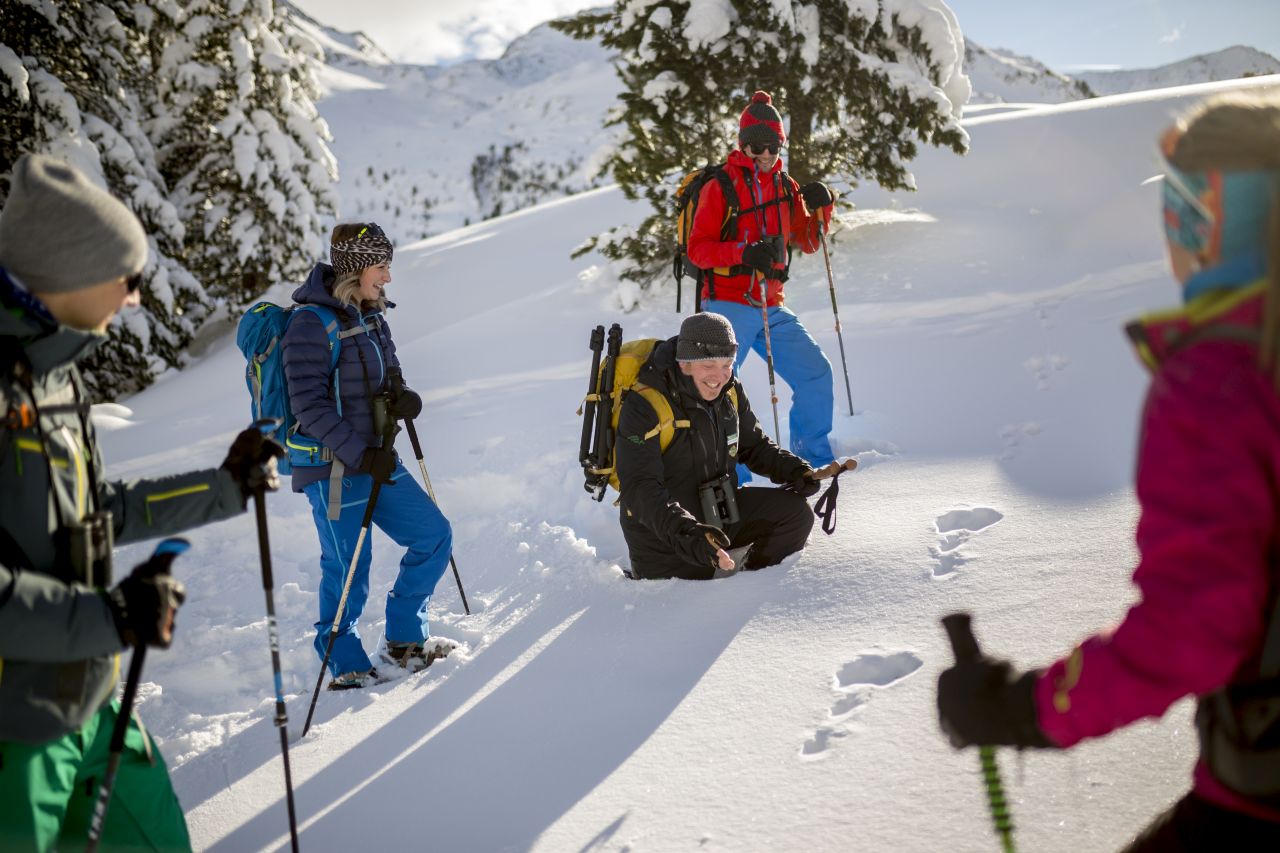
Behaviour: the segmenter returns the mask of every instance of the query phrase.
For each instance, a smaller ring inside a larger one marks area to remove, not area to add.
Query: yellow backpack
[[[585,477],[584,487],[598,502],[603,500],[607,485],[620,492],[621,488],[616,471],[616,431],[623,402],[628,393],[634,391],[644,397],[658,416],[658,424],[644,435],[645,442],[657,434],[661,453],[665,453],[678,429],[690,427],[689,420],[676,418],[669,400],[663,393],[638,381],[638,374],[660,340],[652,338],[621,342],[621,327],[614,323],[609,334],[609,350],[602,363],[596,360],[593,364],[591,385],[578,414],[586,413],[583,426],[583,439],[580,457]],[[598,326],[592,338],[592,350],[598,354],[597,337],[602,343],[604,336],[603,326]],[[727,393],[733,405],[737,405],[736,389],[731,387]]]

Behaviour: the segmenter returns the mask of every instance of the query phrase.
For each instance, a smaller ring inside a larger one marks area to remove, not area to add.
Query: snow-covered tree
[[[160,167],[173,189],[173,197],[187,226],[184,261],[211,292],[236,307],[253,299],[274,282],[302,277],[324,249],[324,224],[335,208],[331,185],[336,177],[336,162],[326,143],[330,135],[316,108],[315,63],[323,56],[319,46],[292,25],[271,0],[193,0],[165,9],[178,33],[158,57],[158,105],[147,126],[159,153]]]
[[[152,248],[145,271],[141,308],[123,313],[112,326],[110,339],[86,365],[86,377],[96,398],[138,389],[163,370],[181,362],[183,351],[211,307],[207,295],[178,258],[185,232],[157,167],[154,149],[138,121],[149,102],[153,73],[147,44],[166,39],[148,5],[124,0],[109,2],[55,3],[50,0],[18,0],[0,5],[0,175],[8,176],[17,157],[26,152],[46,153],[69,161],[122,199],[141,218]],[[0,200],[7,194],[8,186],[0,187]]]
[[[630,263],[623,276],[647,286],[666,270],[674,242],[673,191],[679,176],[703,164],[721,162],[736,139],[738,117],[755,89],[769,90],[788,125],[787,169],[798,181],[830,180],[850,185],[869,179],[891,189],[914,188],[906,163],[916,155],[918,141],[965,152],[968,136],[959,124],[960,111],[970,92],[962,70],[964,44],[954,13],[940,0],[617,0],[609,8],[588,11],[552,25],[576,38],[596,38],[619,53],[618,73],[625,87],[611,123],[623,125],[627,133],[607,164],[628,198],[647,198],[655,211],[636,229],[616,229],[585,245],[598,245],[607,257]]]

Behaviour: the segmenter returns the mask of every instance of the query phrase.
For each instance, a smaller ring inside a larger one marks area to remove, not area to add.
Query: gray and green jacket
[[[79,728],[111,697],[118,676],[121,641],[102,590],[86,584],[71,565],[65,544],[65,524],[81,521],[98,507],[111,513],[116,543],[157,538],[244,511],[239,488],[226,471],[211,469],[148,480],[109,483],[102,478],[103,464],[87,411],[86,399],[76,363],[105,339],[99,334],[79,331],[57,324],[36,300],[12,284],[0,270],[0,741],[47,742]],[[29,372],[14,364],[22,359],[29,365]],[[117,578],[131,567],[117,567]]]

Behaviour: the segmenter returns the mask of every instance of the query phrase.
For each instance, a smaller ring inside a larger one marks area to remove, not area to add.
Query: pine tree
[[[163,32],[153,29],[155,19],[146,4],[123,1],[56,4],[48,0],[22,0],[0,6],[0,95],[0,174],[9,175],[14,161],[25,152],[41,152],[70,161],[122,199],[140,217],[151,244],[139,309],[124,312],[112,325],[109,340],[85,363],[85,375],[95,399],[143,388],[158,372],[181,363],[183,351],[211,307],[207,295],[178,259],[184,231],[156,165],[155,152],[136,118],[145,111],[152,72],[147,44],[165,39]]]
[[[788,125],[787,169],[798,181],[825,180],[853,185],[871,179],[888,189],[915,188],[906,163],[916,155],[918,141],[966,152],[968,136],[958,123],[960,109],[969,96],[969,80],[960,72],[964,44],[953,14],[941,0],[769,0],[616,0],[611,8],[585,12],[551,25],[579,39],[595,38],[619,53],[618,73],[625,87],[610,123],[624,126],[625,136],[607,164],[627,198],[649,200],[653,212],[635,229],[617,228],[583,245],[581,252],[597,247],[611,260],[627,262],[621,277],[648,286],[667,270],[675,237],[671,202],[677,178],[695,167],[722,161],[736,139],[738,117],[755,89],[769,90]]]
[[[314,63],[322,57],[320,47],[294,27],[270,0],[192,0],[169,10],[178,36],[166,47],[159,61],[158,104],[148,126],[159,151],[161,170],[170,183],[187,231],[184,256],[188,266],[213,294],[236,306],[249,302],[274,282],[302,278],[323,250],[324,221],[334,213],[333,185],[337,164],[325,143],[331,136],[315,106]]]

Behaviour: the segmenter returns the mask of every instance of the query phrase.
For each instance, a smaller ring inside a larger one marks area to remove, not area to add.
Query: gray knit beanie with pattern
[[[141,222],[127,206],[69,164],[45,155],[27,154],[18,159],[12,172],[8,197],[0,214],[0,264],[33,293],[65,293],[140,273],[145,265],[149,246]]]
[[[365,268],[384,263],[390,264],[393,258],[394,247],[382,229],[375,223],[366,223],[355,236],[345,240],[331,243],[330,248],[331,263],[338,281],[346,277],[360,272]]]
[[[676,360],[681,361],[698,361],[736,357],[737,343],[732,325],[724,316],[715,313],[705,312],[691,315],[682,322],[676,346]]]

